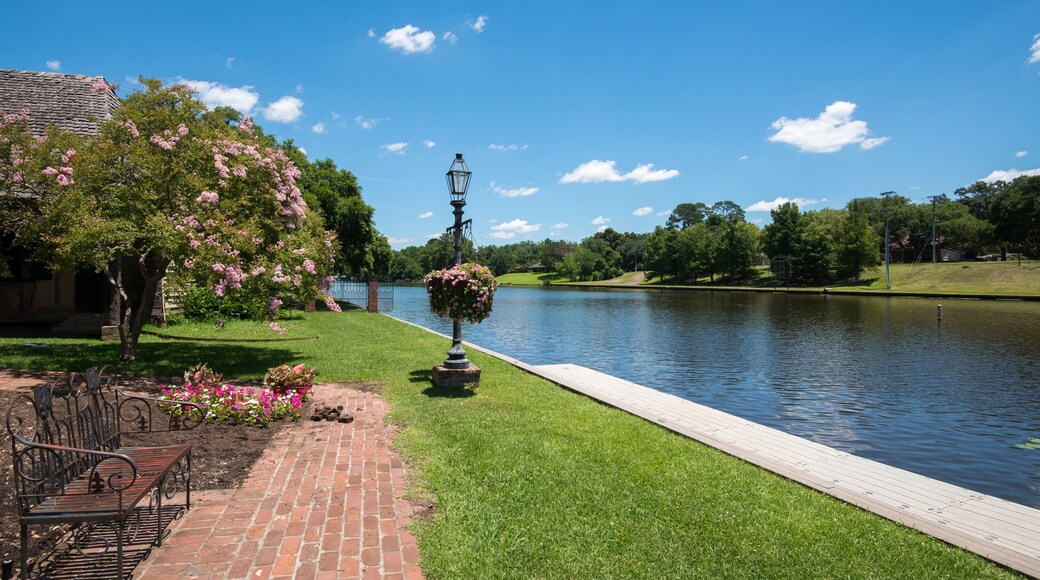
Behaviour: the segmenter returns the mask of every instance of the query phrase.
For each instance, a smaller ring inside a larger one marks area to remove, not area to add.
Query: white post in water
[[[937,320],[941,322],[943,318],[943,308],[942,304],[938,304],[937,307]]]

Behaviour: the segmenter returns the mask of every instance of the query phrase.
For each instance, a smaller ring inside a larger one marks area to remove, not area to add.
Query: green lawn
[[[395,442],[410,463],[415,495],[435,500],[432,517],[414,523],[425,574],[431,578],[559,578],[840,577],[967,578],[1012,576],[1006,571],[978,557],[814,491],[634,417],[572,393],[476,351],[469,358],[483,368],[482,385],[474,393],[433,388],[429,369],[444,358],[450,341],[385,317],[354,310],[341,314],[302,314],[283,322],[287,337],[319,335],[320,339],[295,342],[236,343],[182,342],[144,336],[140,352],[147,360],[124,368],[135,375],[176,375],[201,360],[230,378],[258,378],[273,364],[302,362],[318,368],[320,381],[358,380],[381,383],[392,410],[389,420],[402,425]],[[83,339],[58,339],[43,335],[0,335],[0,368],[77,370],[117,358],[118,345]],[[226,336],[258,336],[258,325],[232,322],[221,332]],[[209,325],[172,327],[169,332],[214,334]]]
[[[533,273],[528,272],[524,273],[510,273],[495,277],[501,285],[531,285],[540,286],[544,285],[549,281],[556,283],[568,282],[569,280],[554,273]]]
[[[1014,262],[1001,262],[892,264],[890,268],[891,290],[897,292],[920,293],[1020,295],[1040,295],[1040,262],[1032,261]],[[839,290],[875,291],[886,292],[885,272],[883,266],[862,275],[861,280],[827,284],[826,287]],[[735,286],[727,282],[710,283],[707,278],[698,280],[696,284],[682,284],[689,286],[709,286],[722,290],[728,288],[773,288],[772,281],[766,268],[756,268],[756,275],[751,279]],[[676,285],[673,281],[656,278],[643,284],[661,287]],[[825,286],[816,286],[806,288],[819,290]]]

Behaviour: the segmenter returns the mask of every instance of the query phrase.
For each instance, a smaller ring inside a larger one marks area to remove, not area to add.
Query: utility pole
[[[889,266],[890,260],[889,237],[889,221],[888,198],[891,195],[896,193],[893,191],[888,191],[879,194],[884,197],[885,219],[885,234],[884,238],[885,252],[885,265],[886,289],[891,289],[890,273]]]

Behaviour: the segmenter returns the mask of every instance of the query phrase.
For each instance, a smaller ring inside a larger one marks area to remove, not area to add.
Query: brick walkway
[[[198,577],[226,579],[301,578],[422,578],[414,536],[401,528],[411,522],[412,506],[400,497],[405,491],[404,466],[390,446],[394,428],[383,423],[386,405],[379,396],[331,385],[317,385],[312,392],[314,402],[340,406],[355,417],[354,423],[304,420],[277,434],[240,489],[196,492],[193,496],[193,508],[183,519],[172,524],[170,538],[135,570],[135,579],[152,580]]]

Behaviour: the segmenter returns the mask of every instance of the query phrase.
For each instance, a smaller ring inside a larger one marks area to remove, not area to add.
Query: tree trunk
[[[133,308],[124,288],[120,270],[115,277],[109,269],[104,271],[114,291],[119,295],[121,304],[119,322],[119,332],[121,344],[120,361],[127,362],[138,360],[138,344],[140,335],[144,325],[148,320],[152,308],[154,304],[155,292],[159,283],[165,276],[170,261],[166,259],[159,260],[154,272],[149,272],[146,263],[148,255],[138,255],[139,266],[144,283],[137,313],[133,312]]]
[[[110,284],[114,296],[113,304],[118,304],[117,312],[113,315],[118,325],[121,347],[120,361],[130,361],[136,359],[136,342],[131,345],[128,332],[132,311],[132,307],[124,288],[121,272],[121,264],[115,268],[107,268],[103,271]],[[121,262],[121,256],[116,259]]]

